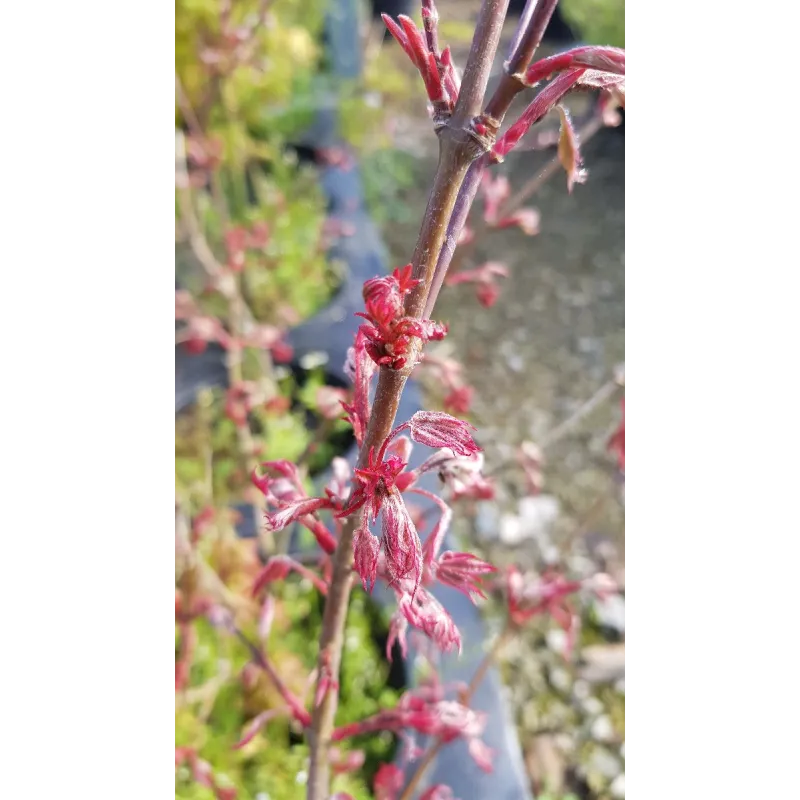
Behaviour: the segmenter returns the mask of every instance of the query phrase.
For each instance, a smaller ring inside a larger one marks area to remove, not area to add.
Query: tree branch
[[[439,131],[440,154],[437,170],[412,260],[413,276],[423,280],[406,298],[405,313],[409,316],[420,317],[425,307],[427,296],[462,182],[472,161],[486,150],[486,145],[472,133],[472,120],[480,111],[509,0],[483,0],[454,115]],[[346,618],[352,582],[353,538],[357,519],[350,516],[343,527],[333,557],[333,569],[329,593],[325,603],[318,661],[318,682],[329,676],[339,676]],[[403,388],[417,360],[417,351],[403,370],[396,371],[386,367],[381,368],[370,418],[359,458],[359,466],[365,466],[371,448],[378,449],[393,427]],[[311,748],[307,800],[324,800],[328,797],[330,781],[329,751],[338,701],[338,691],[330,687],[313,713],[309,734]]]

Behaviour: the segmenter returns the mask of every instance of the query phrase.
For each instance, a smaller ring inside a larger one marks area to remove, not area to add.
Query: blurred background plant
[[[325,0],[176,0],[176,357],[185,360],[211,351],[224,353],[228,388],[203,389],[176,417],[176,508],[178,536],[176,546],[176,795],[183,798],[252,797],[263,791],[274,800],[295,799],[308,748],[280,710],[281,696],[268,672],[254,665],[252,646],[261,647],[281,674],[308,675],[315,662],[321,608],[308,581],[283,583],[270,609],[251,597],[250,588],[265,555],[285,552],[289,541],[264,534],[261,503],[254,495],[250,475],[261,456],[300,463],[305,482],[348,446],[353,434],[340,418],[344,389],[329,385],[322,369],[298,369],[283,336],[286,328],[310,317],[328,301],[342,277],[338,265],[325,259],[332,239],[349,233],[329,221],[314,165],[301,161],[292,145],[311,123],[321,98],[330,89],[321,44]],[[355,721],[395,702],[387,681],[388,667],[374,638],[386,624],[364,598],[350,609],[342,695],[342,718]],[[343,749],[338,789],[363,797],[379,763],[390,758],[393,740],[388,734]],[[268,733],[237,747],[247,726],[267,717]],[[258,539],[238,539],[235,527],[247,515]],[[235,608],[235,619],[215,625],[227,611]],[[290,688],[302,697],[308,687],[294,684]],[[347,775],[363,761],[358,780]]]
[[[578,31],[582,40],[601,43],[619,47],[625,47],[625,0],[561,0],[559,6],[567,23]]]

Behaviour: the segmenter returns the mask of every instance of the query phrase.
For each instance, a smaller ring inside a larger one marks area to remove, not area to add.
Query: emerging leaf
[[[582,159],[579,148],[579,144],[569,111],[562,105],[558,105],[557,110],[561,118],[561,127],[558,145],[558,157],[567,175],[567,182],[568,190],[571,194],[574,183],[585,183],[587,174],[582,165]]]

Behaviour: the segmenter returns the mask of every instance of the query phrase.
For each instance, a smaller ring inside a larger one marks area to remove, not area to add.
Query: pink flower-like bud
[[[380,542],[370,531],[362,517],[362,523],[355,533],[353,542],[354,558],[354,566],[361,579],[365,590],[371,593],[375,584],[377,573]]]
[[[499,289],[496,283],[496,277],[508,277],[508,269],[506,265],[499,262],[490,261],[475,269],[469,270],[463,270],[447,277],[445,282],[449,285],[454,285],[471,282],[477,284],[477,296],[482,305],[487,308],[493,306],[499,295]],[[515,224],[513,220],[508,224]]]
[[[423,80],[429,99],[433,102],[455,102],[455,97],[449,97],[438,68],[437,55],[429,50],[423,32],[419,30],[411,19],[404,15],[398,15],[399,25],[386,14],[382,14],[382,18],[388,29],[409,57],[412,62],[417,68]]]
[[[413,580],[415,592],[421,579],[422,567],[422,556],[420,540],[413,522],[399,492],[391,490],[384,500],[382,507],[382,540],[386,564],[386,570],[392,581],[406,579]]]
[[[364,285],[365,312],[358,312],[357,316],[364,317],[370,324],[360,325],[359,332],[363,348],[375,364],[398,370],[405,366],[412,351],[412,338],[417,337],[424,341],[441,339],[446,333],[446,327],[429,320],[411,318],[403,316],[403,296],[415,286],[419,284],[421,280],[411,278],[411,264],[395,270],[392,275],[368,280]],[[356,401],[363,393],[357,383],[356,390]],[[359,428],[367,424],[359,416]],[[355,372],[356,361],[354,353],[352,372]],[[359,341],[358,337],[356,344],[358,349]]]
[[[298,493],[304,494],[304,490],[297,467],[291,462],[284,459],[269,461],[261,463],[261,468],[276,472],[289,481]]]
[[[292,569],[293,562],[291,558],[280,554],[269,559],[264,567],[259,573],[254,583],[252,592],[255,597],[263,587],[273,582],[285,579]]]
[[[481,451],[473,440],[470,430],[476,430],[473,426],[444,412],[430,411],[417,411],[408,422],[398,428],[392,435],[393,436],[401,430],[407,428],[413,441],[434,448],[448,448],[458,455],[468,456]]]
[[[458,629],[450,616],[437,599],[423,588],[418,588],[413,597],[408,593],[401,597],[398,606],[400,610],[412,625],[424,631],[427,636],[432,639],[442,652],[461,651],[461,639]]]

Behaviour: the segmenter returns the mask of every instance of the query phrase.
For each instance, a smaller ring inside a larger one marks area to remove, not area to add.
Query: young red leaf
[[[582,159],[579,149],[579,142],[568,110],[563,105],[558,105],[557,110],[561,118],[561,126],[557,152],[559,160],[567,175],[567,184],[570,194],[575,183],[583,183],[586,179],[586,172],[582,166]]]
[[[512,150],[533,125],[539,121],[578,83],[586,70],[585,68],[576,68],[560,74],[539,93],[523,112],[519,118],[497,141],[492,150],[492,158],[496,161],[502,161],[506,154]]]
[[[469,430],[476,430],[473,426],[444,412],[430,411],[417,411],[407,423],[396,430],[392,437],[402,429],[408,427],[412,441],[434,448],[448,448],[458,455],[468,456],[480,451]]]
[[[392,581],[407,579],[414,582],[414,593],[420,584],[422,569],[422,559],[421,544],[416,529],[403,500],[399,492],[395,490],[387,494],[382,505],[382,542],[386,560],[386,569]]]
[[[361,578],[364,590],[371,593],[375,585],[380,547],[380,542],[370,531],[363,516],[362,523],[356,531],[353,542],[354,558],[354,567]]]
[[[272,531],[279,531],[298,519],[298,518],[324,508],[332,508],[332,502],[326,498],[304,498],[291,503],[284,507],[266,515],[268,528]]]

